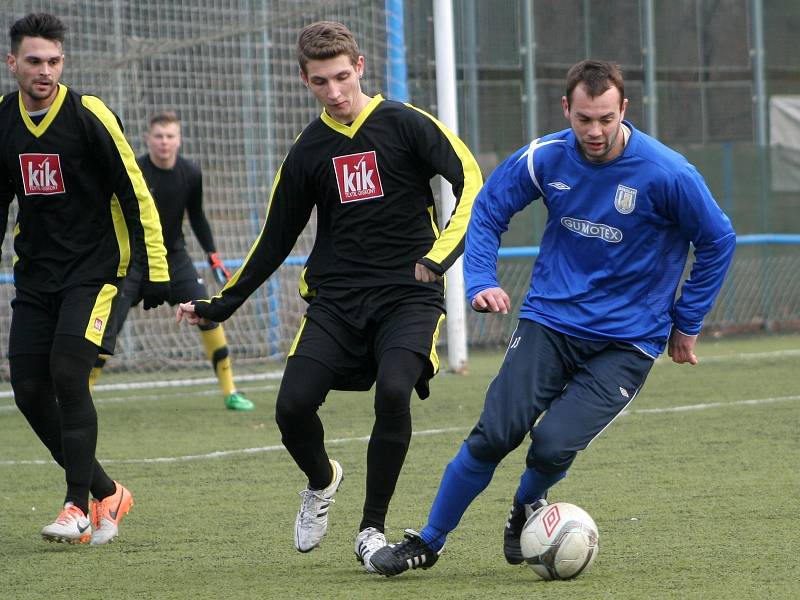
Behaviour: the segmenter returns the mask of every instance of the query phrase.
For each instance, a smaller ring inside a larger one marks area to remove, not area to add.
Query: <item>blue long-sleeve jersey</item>
[[[520,318],[530,319],[568,335],[594,340],[627,341],[654,358],[663,352],[672,326],[687,335],[697,334],[723,283],[735,249],[735,233],[728,218],[717,205],[701,175],[684,157],[625,122],[632,133],[620,157],[605,163],[591,163],[582,156],[571,128],[542,137],[515,152],[496,168],[476,198],[466,238],[464,269],[468,300],[484,289],[500,286],[496,275],[497,255],[501,236],[514,214],[539,197],[547,206],[548,216],[528,291],[520,311]],[[695,261],[677,299],[675,294],[686,263],[690,242],[694,247]]]

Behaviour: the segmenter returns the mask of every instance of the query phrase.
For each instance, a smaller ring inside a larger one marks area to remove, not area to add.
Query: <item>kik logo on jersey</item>
[[[26,195],[50,195],[63,193],[65,188],[60,165],[60,159],[58,154],[20,154],[19,158],[24,189]]]
[[[382,197],[383,193],[382,186],[378,169],[375,150],[332,158],[336,175],[340,199],[342,203]]]

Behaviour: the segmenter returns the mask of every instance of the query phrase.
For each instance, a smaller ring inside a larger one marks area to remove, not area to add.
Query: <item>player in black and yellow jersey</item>
[[[478,166],[466,146],[438,120],[413,106],[362,93],[360,84],[365,62],[350,31],[339,23],[319,22],[302,29],[298,42],[301,80],[324,107],[321,116],[309,124],[299,136],[275,176],[263,228],[240,269],[216,297],[179,306],[178,319],[222,321],[227,318],[283,263],[316,207],[316,240],[301,277],[300,293],[310,303],[290,351],[277,399],[276,418],[286,447],[309,481],[295,525],[295,546],[304,553],[318,546],[327,529],[327,511],[342,478],[342,467],[326,454],[323,427],[317,412],[330,390],[368,390],[375,383],[375,420],[367,452],[366,498],[355,546],[356,556],[371,573],[370,555],[385,544],[384,521],[411,438],[410,395],[415,386],[421,398],[428,396],[428,381],[439,369],[435,344],[444,312],[444,274],[461,253],[473,199],[483,182]],[[445,215],[446,227],[440,231],[429,179],[439,174],[451,183],[458,203],[452,215]]]
[[[189,223],[206,255],[216,281],[222,287],[230,276],[216,249],[210,225],[203,209],[203,191],[202,172],[199,166],[180,156],[181,132],[179,119],[173,111],[155,113],[149,120],[146,139],[148,152],[137,159],[156,204],[160,218],[170,275],[170,305],[206,297],[208,293],[187,251],[182,228],[185,213],[189,218]],[[234,383],[231,361],[223,327],[216,322],[199,326],[202,342],[213,367],[223,393],[225,406],[230,410],[247,411],[253,410],[254,404],[237,390]],[[117,331],[121,330],[131,306],[138,304],[143,298],[143,271],[140,264],[134,262],[124,282],[121,299],[115,315]],[[92,373],[92,384],[104,365],[107,357],[101,354]]]
[[[157,307],[169,296],[169,279],[158,213],[117,118],[99,98],[78,93],[59,83],[64,61],[62,45],[65,28],[59,19],[46,13],[29,14],[10,27],[11,50],[6,61],[18,84],[19,91],[0,97],[0,243],[4,237],[10,202],[16,196],[19,210],[14,231],[14,264],[15,294],[9,340],[10,378],[17,406],[66,474],[67,490],[63,509],[55,521],[41,530],[44,539],[73,543],[105,544],[117,536],[119,522],[133,503],[129,490],[109,477],[96,459],[97,416],[89,389],[89,373],[100,350],[112,354],[116,335],[112,311],[134,250],[146,272],[145,308]]]

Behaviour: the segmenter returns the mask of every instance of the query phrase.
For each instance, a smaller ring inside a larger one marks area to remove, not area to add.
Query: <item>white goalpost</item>
[[[455,47],[452,8],[452,0],[434,0],[433,13],[435,48],[436,85],[438,112],[438,118],[457,135],[459,136],[456,88]],[[447,317],[446,321],[448,362],[450,370],[458,373],[465,372],[467,368],[467,337],[464,283],[461,258],[459,258],[447,272],[447,290],[446,299]],[[455,200],[449,183],[441,177],[440,194],[441,216],[449,216],[455,208]]]

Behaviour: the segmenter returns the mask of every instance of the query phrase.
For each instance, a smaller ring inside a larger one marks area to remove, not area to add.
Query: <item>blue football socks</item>
[[[530,504],[539,499],[543,498],[550,487],[565,477],[567,472],[566,470],[552,474],[546,474],[534,468],[527,468],[520,478],[520,482],[515,496],[517,501],[526,504]]]
[[[446,537],[458,524],[469,505],[487,486],[491,480],[497,464],[476,459],[470,454],[467,444],[463,443],[458,453],[445,469],[440,486],[430,512],[428,522],[420,533],[422,539],[433,551],[438,551],[444,546]]]

